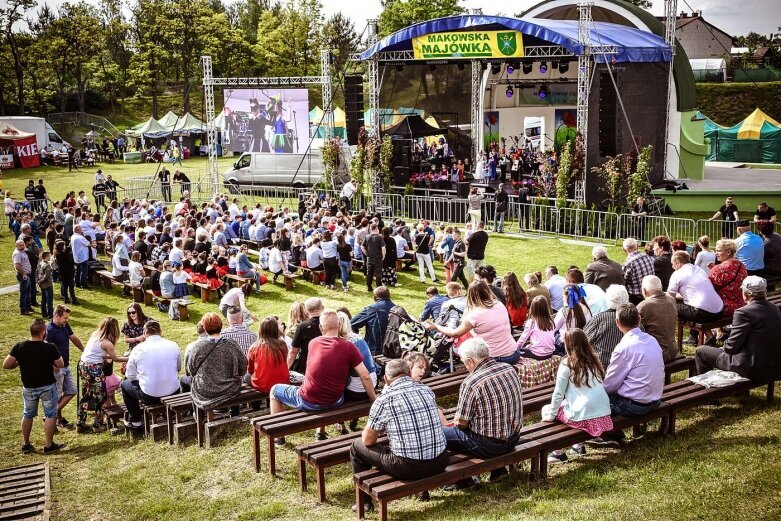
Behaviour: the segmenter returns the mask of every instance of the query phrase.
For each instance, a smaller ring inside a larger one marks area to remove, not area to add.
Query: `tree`
[[[59,28],[61,36],[67,42],[67,46],[71,51],[67,65],[75,82],[77,94],[79,112],[85,113],[85,95],[88,83],[96,67],[94,56],[98,53],[102,38],[101,24],[97,9],[82,0],[76,4],[64,3],[60,10],[59,17],[55,23]]]
[[[432,19],[464,13],[464,9],[459,4],[459,0],[387,0],[384,4],[385,8],[379,18],[379,36],[384,37],[412,24]]]
[[[131,77],[134,84],[139,87],[147,88],[152,98],[152,116],[158,119],[161,70],[167,57],[166,47],[169,42],[164,28],[168,22],[167,13],[168,9],[166,0],[138,0],[133,9],[133,34],[135,42],[135,52],[131,58]]]
[[[270,10],[278,12],[280,8],[278,3],[271,4],[270,0],[240,0],[227,6],[226,13],[231,27],[239,30],[243,37],[249,44],[253,45],[257,43],[257,31],[260,20],[263,13]]]
[[[22,52],[20,48],[18,35],[14,28],[17,23],[21,22],[26,11],[33,8],[36,4],[35,0],[7,0],[0,9],[0,23],[5,41],[9,48],[13,58],[17,93],[17,110],[19,115],[25,115],[24,70],[22,56]]]
[[[130,46],[131,26],[125,19],[122,11],[121,4],[112,0],[101,0],[101,8],[102,40],[97,58],[100,69],[100,79],[108,89],[111,113],[114,113],[114,103],[120,95],[123,103],[129,79],[129,71],[132,53]]]
[[[338,12],[330,17],[326,22],[323,28],[323,45],[334,53],[333,67],[335,72],[344,71],[347,63],[351,54],[357,51],[359,43],[359,39],[352,21],[342,13]]]
[[[648,10],[650,10],[652,6],[652,1],[650,0],[624,0],[627,2],[641,8]]]
[[[273,76],[304,76],[313,74],[319,70],[319,54],[322,44],[322,31],[323,27],[322,6],[319,0],[288,0],[280,12],[264,11],[258,24],[256,51],[260,59],[260,67],[264,73]]]

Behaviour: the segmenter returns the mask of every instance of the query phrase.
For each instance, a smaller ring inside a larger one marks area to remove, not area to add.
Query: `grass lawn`
[[[764,403],[761,389],[744,402],[728,399],[722,406],[697,409],[678,418],[678,435],[669,439],[652,433],[623,450],[591,451],[587,457],[553,468],[548,482],[532,486],[519,476],[471,491],[451,493],[432,491],[432,501],[424,504],[412,499],[391,503],[392,520],[601,519],[652,520],[716,519],[729,513],[731,520],[780,519],[781,446],[778,427],[781,423],[781,407]],[[53,519],[90,520],[115,519],[139,520],[156,519],[355,519],[349,508],[355,497],[347,465],[328,470],[328,503],[318,504],[313,493],[299,494],[294,453],[289,448],[278,451],[279,479],[253,473],[248,426],[241,428],[208,451],[192,445],[174,448],[162,443],[128,440],[125,436],[60,434],[57,439],[69,445],[62,453],[48,457],[52,467]],[[590,246],[570,242],[491,235],[487,259],[501,273],[511,270],[521,274],[555,263],[563,269],[572,264],[584,266],[590,258]],[[32,441],[40,453],[21,455],[19,424],[22,406],[18,371],[0,371],[0,451],[3,467],[43,461],[41,422],[35,422]],[[355,313],[369,301],[361,275],[355,274],[351,293],[329,292],[302,281],[292,294],[266,284],[261,295],[252,295],[247,304],[257,315],[286,314],[292,301],[320,294],[328,306],[346,305]],[[110,314],[122,320],[129,299],[103,289],[77,293],[83,304],[74,307],[71,322],[76,333],[85,341],[99,320]],[[26,337],[29,318],[18,315],[17,294],[0,296],[0,353],[8,353],[14,343]],[[193,304],[189,323],[172,322],[154,309],[148,313],[162,322],[164,335],[184,347],[196,337],[194,324],[204,312],[217,309],[215,304]],[[392,299],[412,313],[420,313],[424,288],[414,271],[401,274],[402,287],[392,290]],[[7,229],[0,232],[0,247],[2,286],[14,281],[9,267],[12,244]],[[63,170],[43,170],[51,190],[64,191],[66,186],[87,186],[89,181],[75,175],[64,185],[56,181]],[[11,173],[5,183],[17,185],[30,176]],[[297,446],[312,439],[311,432],[287,440]],[[139,175],[129,167],[121,166],[118,175]],[[67,418],[75,420],[74,402],[64,411]],[[75,368],[79,352],[73,348],[71,366]],[[618,250],[612,247],[609,255],[620,260]]]

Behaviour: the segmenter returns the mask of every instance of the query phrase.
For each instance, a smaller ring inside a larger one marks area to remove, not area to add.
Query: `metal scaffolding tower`
[[[674,86],[674,79],[673,68],[675,52],[675,34],[677,6],[677,0],[665,0],[665,41],[670,46],[671,56],[668,75],[668,88],[666,100],[665,134],[663,160],[662,164],[666,175],[668,172],[668,149],[670,145],[670,116],[673,109],[671,106]]]
[[[588,129],[589,103],[591,76],[591,53],[592,55],[590,32],[593,23],[591,11],[592,3],[587,2],[578,4],[579,20],[578,30],[579,42],[583,47],[583,53],[578,56],[577,97],[577,130],[581,137],[583,144],[583,171],[580,183],[576,183],[575,198],[578,202],[585,202],[585,189],[588,172]]]
[[[371,139],[376,140],[378,144],[381,139],[381,128],[379,108],[379,97],[381,85],[379,78],[379,58],[376,55],[368,60],[369,92],[369,109],[370,113]],[[384,186],[380,175],[378,169],[372,169],[369,173],[371,177],[370,185],[371,187],[371,202],[370,207],[376,212],[384,213],[388,208],[386,201]],[[368,46],[370,47],[377,42],[378,19],[370,19],[368,22]]]
[[[213,191],[218,193],[219,181],[219,173],[217,161],[217,130],[214,126],[215,113],[214,96],[214,86],[277,87],[289,86],[298,87],[311,84],[317,84],[321,85],[325,113],[323,121],[326,128],[325,133],[328,137],[333,136],[333,112],[331,106],[332,95],[330,58],[331,50],[321,50],[322,75],[318,76],[237,78],[213,77],[211,56],[207,55],[201,56],[203,67],[203,80],[205,113],[207,130],[206,135],[208,152],[208,170]]]
[[[471,60],[471,107],[470,111],[471,119],[471,127],[472,147],[470,160],[472,165],[476,165],[478,153],[480,152],[480,132],[482,128],[482,105],[484,93],[482,86],[483,71],[480,60]]]

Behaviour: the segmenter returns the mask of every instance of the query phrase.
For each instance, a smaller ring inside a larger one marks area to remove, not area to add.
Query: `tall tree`
[[[415,23],[437,18],[459,14],[464,12],[464,8],[459,5],[459,0],[385,0],[384,9],[379,18],[379,35],[383,37]]]
[[[346,16],[343,13],[339,12],[331,16],[326,22],[323,28],[323,45],[333,52],[334,59],[333,66],[336,71],[343,71],[348,61],[351,54],[357,51],[360,42],[353,22]]]
[[[101,12],[102,40],[97,58],[98,60],[101,80],[108,89],[109,94],[110,110],[114,113],[114,104],[119,96],[122,100],[122,109],[129,79],[129,71],[131,59],[133,53],[130,46],[131,26],[125,18],[122,9],[122,4],[113,0],[101,0]]]
[[[96,66],[94,58],[98,51],[101,40],[102,27],[97,9],[93,6],[82,0],[77,4],[66,3],[61,6],[59,19],[54,23],[59,26],[62,37],[68,42],[68,48],[72,50],[68,63],[76,88],[79,112],[84,113],[86,109],[86,89]]]
[[[280,7],[278,3],[273,3],[269,0],[240,0],[227,6],[226,13],[231,27],[238,29],[249,44],[253,45],[257,43],[257,31],[260,20],[263,13],[270,10],[279,11]]]
[[[152,99],[152,117],[159,118],[159,99],[161,84],[161,72],[167,57],[166,48],[168,41],[165,27],[168,22],[167,13],[168,9],[166,0],[138,0],[132,10],[133,14],[133,33],[135,48],[135,52],[131,58],[131,77],[134,85],[147,89]]]
[[[17,96],[16,101],[19,115],[25,115],[24,69],[22,55],[22,51],[20,47],[19,38],[14,26],[18,23],[22,22],[25,12],[34,7],[36,3],[35,0],[7,0],[0,5],[0,25],[2,28],[4,39],[13,57],[16,82]]]

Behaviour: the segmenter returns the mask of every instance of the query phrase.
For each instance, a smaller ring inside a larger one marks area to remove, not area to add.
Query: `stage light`
[[[512,63],[508,63],[507,66],[506,70],[508,75],[513,74],[515,69],[514,68]]]
[[[539,68],[539,72],[542,74],[546,74],[548,69],[548,67],[547,62],[541,62]]]
[[[533,63],[529,62],[524,62],[522,66],[522,70],[525,75],[527,75],[531,73],[533,69]]]
[[[544,99],[546,98],[548,94],[548,90],[546,86],[545,87],[544,85],[540,87],[538,93],[539,98]]]
[[[567,72],[568,72],[569,67],[569,63],[570,62],[564,61],[560,63],[559,68],[559,72],[560,74],[564,74]]]
[[[505,94],[507,98],[512,98],[514,93],[512,86],[508,86],[506,90]]]
[[[491,73],[495,75],[498,75],[501,71],[501,64],[499,63],[492,63],[491,66]]]

